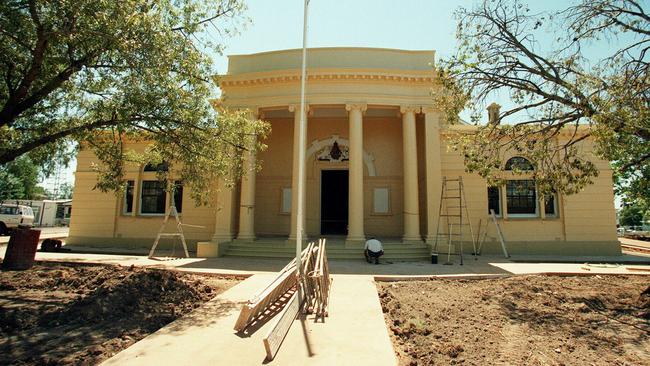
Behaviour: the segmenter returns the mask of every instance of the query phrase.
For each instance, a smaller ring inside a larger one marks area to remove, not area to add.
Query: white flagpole
[[[305,168],[306,123],[305,102],[306,69],[307,43],[307,31],[308,9],[309,0],[304,0],[304,13],[303,36],[302,57],[301,80],[300,103],[299,138],[298,159],[298,192],[296,234],[296,262],[299,279],[302,279],[301,256],[304,227],[303,223],[305,190],[304,184]],[[300,285],[298,285],[298,297],[301,304],[303,300],[303,294]]]

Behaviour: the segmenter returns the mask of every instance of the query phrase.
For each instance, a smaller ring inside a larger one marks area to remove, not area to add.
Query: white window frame
[[[503,215],[504,211],[503,196],[503,185],[498,185],[500,186],[493,187],[497,189],[498,195],[499,212],[494,214],[498,218],[504,217]],[[487,194],[487,190],[492,187],[488,186],[487,185],[486,191],[486,195],[488,212],[488,216],[490,216],[489,197]]]
[[[136,209],[135,205],[136,201],[136,196],[139,192],[136,192],[136,184],[137,180],[135,179],[126,179],[127,183],[126,188],[124,192],[122,203],[123,207],[122,208],[122,215],[125,216],[132,216]],[[127,204],[127,200],[128,184],[129,180],[133,182],[133,191],[132,204],[131,211],[126,211],[128,206]]]
[[[507,186],[508,182],[521,180],[526,181],[535,181],[531,179],[508,179],[503,186],[503,193],[502,198],[504,198],[501,209],[505,210],[507,218],[540,218],[540,201],[539,196],[537,192],[537,186],[536,183],[534,189],[535,191],[535,213],[510,213],[508,210],[508,205]]]
[[[139,197],[138,202],[139,202],[138,213],[141,216],[149,216],[153,217],[160,216],[164,216],[168,210],[169,202],[168,192],[164,190],[163,191],[165,195],[165,204],[164,209],[162,213],[143,213],[142,210],[142,195],[144,188],[144,182],[155,181],[159,181],[156,179],[142,179],[140,182],[140,188],[138,196]]]
[[[543,217],[546,218],[558,218],[559,216],[558,212],[559,210],[559,196],[557,193],[553,193],[552,196],[553,198],[554,214],[548,214],[544,211],[546,211],[545,202],[544,203],[542,199],[539,200],[543,210]]]

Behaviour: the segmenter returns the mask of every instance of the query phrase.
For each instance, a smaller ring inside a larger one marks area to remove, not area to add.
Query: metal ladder
[[[452,245],[455,249],[455,254],[459,255],[460,259],[460,265],[463,265],[463,227],[468,225],[473,249],[473,254],[476,260],[476,244],[470,218],[464,191],[464,185],[461,177],[450,179],[445,176],[442,179],[442,185],[435,243],[433,251],[437,253],[438,242],[443,238],[447,239],[448,246],[447,261],[443,264],[452,264],[451,259],[451,251]],[[444,217],[446,221],[446,233],[441,227],[441,219]],[[452,231],[457,227],[457,232]]]

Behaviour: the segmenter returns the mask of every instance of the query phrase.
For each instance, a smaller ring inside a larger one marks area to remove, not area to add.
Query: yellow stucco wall
[[[307,146],[334,136],[347,140],[349,135],[348,118],[345,109],[346,103],[364,103],[368,107],[363,119],[363,151],[374,159],[375,177],[364,167],[364,230],[367,235],[401,238],[404,230],[404,168],[401,106],[416,106],[417,112],[432,107],[431,93],[435,80],[431,67],[434,52],[354,48],[310,49],[307,96],[310,112],[308,118]],[[288,50],[260,54],[231,56],[228,74],[216,78],[223,91],[219,104],[228,107],[252,109],[272,124],[272,132],[267,141],[268,149],[257,156],[263,166],[256,178],[254,229],[258,236],[288,236],[292,215],[281,212],[282,188],[291,188],[294,117],[288,106],[299,102],[299,50]],[[595,183],[576,195],[559,198],[557,218],[499,218],[510,252],[517,254],[621,254],[616,241],[611,172],[608,163],[591,156],[601,171]],[[69,243],[83,245],[150,246],[162,220],[162,216],[122,215],[123,198],[92,190],[96,178],[89,166],[96,158],[87,150],[80,150],[78,160]],[[448,128],[443,126],[440,140],[433,142],[433,153],[440,152],[440,165],[433,168],[429,179],[440,181],[442,176],[463,177],[473,227],[485,226],[488,220],[487,185],[479,176],[465,172],[462,156],[447,149]],[[431,237],[435,232],[437,216],[427,217],[427,202],[441,192],[427,192],[427,169],[425,161],[425,117],[418,112],[416,122],[418,193],[421,235]],[[347,169],[347,162],[334,163],[318,161],[311,155],[306,162],[307,197],[306,228],[309,237],[320,236],[320,173],[326,169]],[[215,232],[217,212],[220,202],[216,197],[208,207],[194,207],[186,188],[184,195],[183,222],[205,228],[187,228],[186,233],[192,249],[195,241],[209,241]],[[373,214],[373,188],[386,187],[390,189],[390,213],[381,215]],[[228,201],[233,211],[226,215],[231,236],[238,232],[239,197],[236,190]],[[499,253],[494,226],[490,224],[484,253]],[[128,167],[127,178],[138,182],[145,178],[139,166]],[[592,144],[588,141],[582,144],[584,154],[591,155]],[[448,129],[466,129],[470,126],[452,126]],[[135,196],[139,198],[140,186],[137,182]],[[143,149],[140,144],[126,148]]]
[[[104,193],[92,188],[96,183],[96,174],[91,167],[91,163],[100,163],[90,149],[81,149],[77,156],[77,169],[75,173],[75,186],[73,194],[74,208],[71,215],[69,238],[65,241],[70,245],[117,246],[130,248],[147,246],[151,246],[164,219],[164,215],[147,216],[138,214],[141,185],[141,180],[155,180],[155,173],[147,172],[142,172],[142,167],[131,165],[126,167],[125,179],[136,181],[134,200],[135,214],[124,214],[124,198],[121,194],[118,198],[115,193]],[[196,207],[189,196],[189,189],[184,189],[183,200],[183,211],[180,217],[184,223],[201,226],[204,228],[185,227],[184,232],[189,246],[193,251],[197,241],[210,240],[214,231],[215,217],[215,210],[214,205]],[[124,148],[142,152],[146,144],[126,144]],[[173,218],[167,226],[167,232],[173,232]],[[162,248],[169,247],[173,242],[161,243]]]

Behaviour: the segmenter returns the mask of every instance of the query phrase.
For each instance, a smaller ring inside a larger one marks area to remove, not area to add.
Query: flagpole
[[[304,0],[303,40],[302,51],[301,85],[300,96],[299,146],[298,151],[298,193],[296,229],[296,261],[298,278],[302,280],[302,275],[301,255],[304,230],[304,201],[305,189],[304,185],[305,169],[306,118],[305,105],[306,64],[307,50],[307,31],[308,9],[309,0]],[[300,285],[298,285],[298,297],[301,304],[303,300],[303,294]]]

